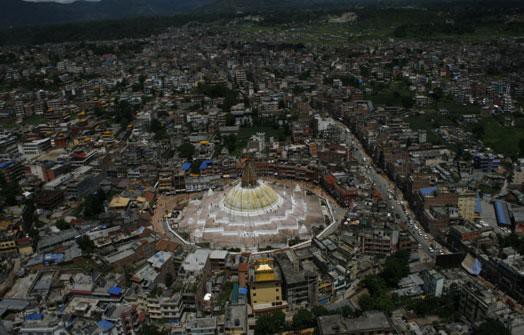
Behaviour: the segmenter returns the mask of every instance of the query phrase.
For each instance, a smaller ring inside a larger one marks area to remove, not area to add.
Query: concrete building
[[[142,266],[132,277],[133,281],[140,284],[145,289],[154,289],[158,283],[165,283],[167,275],[171,275],[173,279],[175,274],[174,263],[174,256],[171,252],[159,251],[149,258],[148,257],[147,263]]]
[[[119,335],[131,335],[136,334],[139,330],[141,326],[141,317],[140,319],[135,306],[128,304],[109,304],[103,314],[102,319],[111,322],[114,326],[112,334]]]
[[[233,304],[226,307],[224,325],[224,335],[248,335],[248,310],[246,304]]]
[[[172,324],[179,324],[181,321],[185,311],[185,307],[181,294],[176,293],[172,295],[165,295],[158,297],[148,295],[144,302],[143,309],[150,319],[168,322]]]
[[[266,313],[276,309],[287,309],[287,303],[283,298],[282,293],[282,281],[280,272],[275,267],[271,259],[262,258],[255,260],[255,267],[250,270],[249,286],[250,292],[250,300],[253,311],[254,314]]]
[[[283,297],[291,308],[295,309],[296,308],[312,306],[317,303],[317,293],[318,287],[317,278],[317,274],[300,269],[297,259],[293,260],[290,260],[290,255],[292,258],[292,252],[290,251],[284,254],[278,254],[275,258],[280,268],[283,279]]]
[[[426,270],[422,271],[420,275],[424,282],[424,290],[429,294],[436,297],[440,297],[442,295],[444,284],[444,278],[441,274],[436,271],[432,269],[433,270]]]
[[[214,335],[218,333],[217,326],[217,321],[215,317],[209,317],[205,318],[197,318],[190,320],[186,323],[186,335]]]
[[[19,152],[27,158],[31,158],[37,156],[50,149],[51,147],[51,139],[49,138],[45,138],[43,139],[35,140],[21,144],[19,147]]]

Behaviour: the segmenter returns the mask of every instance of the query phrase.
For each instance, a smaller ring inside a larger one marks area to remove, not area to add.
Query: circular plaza
[[[322,199],[313,193],[302,189],[298,184],[294,186],[276,181],[272,182],[258,179],[255,172],[254,165],[248,161],[244,166],[242,177],[230,185],[224,187],[222,191],[206,191],[197,199],[191,200],[181,212],[176,225],[176,230],[188,237],[190,242],[200,244],[205,243],[214,248],[236,248],[254,250],[268,246],[277,247],[286,247],[290,239],[299,240],[308,240],[314,235],[313,228],[323,227],[325,223],[325,217],[331,215],[322,204]]]

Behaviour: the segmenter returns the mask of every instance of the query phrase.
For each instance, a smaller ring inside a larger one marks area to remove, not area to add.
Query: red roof
[[[336,183],[336,179],[335,177],[331,175],[328,175],[324,177],[324,178],[326,182],[327,183],[331,186],[335,185]]]
[[[86,157],[88,155],[83,151],[76,151],[71,154],[71,156],[74,158],[82,158],[82,159]]]

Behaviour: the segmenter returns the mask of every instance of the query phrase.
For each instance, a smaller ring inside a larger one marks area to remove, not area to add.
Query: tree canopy
[[[195,151],[195,146],[190,143],[183,143],[182,145],[178,146],[178,148],[177,149],[181,157],[187,159],[187,160],[191,160],[193,156]]]
[[[301,308],[294,314],[293,319],[293,329],[298,330],[308,328],[315,327],[316,323],[314,314],[310,311],[306,309],[302,308]]]
[[[255,330],[255,335],[272,335],[278,333],[282,331],[286,328],[285,316],[282,311],[278,310],[270,314],[260,316],[256,321]]]
[[[409,254],[405,251],[401,251],[397,253],[386,258],[385,264],[381,276],[389,287],[396,287],[401,279],[405,277],[409,274]]]
[[[475,334],[480,335],[510,335],[511,333],[505,326],[504,324],[497,320],[492,319],[488,319],[482,323],[476,330]]]
[[[106,199],[106,195],[102,190],[98,190],[95,194],[91,194],[86,197],[83,204],[84,210],[83,214],[85,218],[94,218],[104,211],[104,202]]]
[[[10,206],[14,206],[18,204],[17,200],[17,196],[21,195],[21,188],[16,180],[7,181],[3,173],[0,171],[0,189],[4,200],[6,205]]]
[[[95,249],[95,247],[94,243],[88,236],[84,235],[83,236],[78,239],[77,238],[77,243],[81,250],[84,252],[88,254],[92,253]]]

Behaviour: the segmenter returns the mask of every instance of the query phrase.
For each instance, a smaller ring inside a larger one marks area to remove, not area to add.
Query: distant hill
[[[41,25],[85,21],[110,20],[142,16],[168,16],[176,14],[188,12],[209,4],[215,0],[101,0],[97,2],[87,1],[78,1],[68,4],[64,4],[49,2],[28,2],[21,0],[0,0],[0,28],[15,27],[34,25]]]
[[[283,10],[297,9],[314,8],[321,8],[327,5],[355,4],[359,2],[371,2],[368,0],[216,0],[204,6],[200,10],[208,11],[212,11],[214,10],[223,12],[234,13],[243,12],[247,13],[266,12],[273,12]]]
[[[88,21],[116,20],[140,17],[166,17],[181,14],[202,15],[214,15],[247,13],[251,14],[258,13],[268,15],[274,19],[285,19],[285,15],[292,15],[305,10],[319,10],[324,11],[346,9],[357,7],[430,7],[435,6],[441,10],[457,6],[477,10],[480,6],[494,8],[521,8],[524,1],[520,0],[101,0],[97,1],[79,0],[67,4],[52,2],[29,2],[21,0],[0,0],[0,29],[29,26],[37,26]]]

